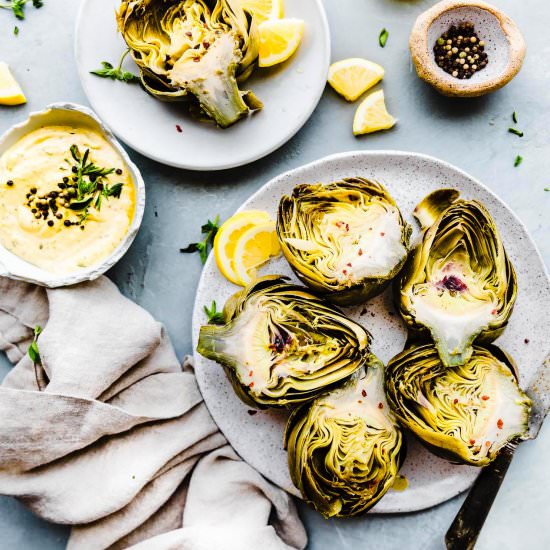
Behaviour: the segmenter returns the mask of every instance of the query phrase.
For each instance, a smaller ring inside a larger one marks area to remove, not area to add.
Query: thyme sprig
[[[31,0],[7,0],[0,3],[0,9],[11,10],[16,18],[20,20],[25,20],[25,7],[27,3]],[[32,0],[32,1],[32,5],[37,9],[43,7],[43,0]]]
[[[139,82],[140,78],[136,75],[128,71],[123,70],[122,67],[124,60],[130,51],[129,47],[122,55],[120,59],[117,67],[115,67],[110,63],[106,61],[101,61],[102,68],[91,71],[91,74],[104,78],[111,78],[111,79],[129,83]]]
[[[225,319],[223,311],[217,311],[217,305],[215,301],[213,301],[211,307],[209,308],[205,304],[204,309],[205,313],[208,319],[208,323],[211,324],[221,325],[225,324]]]
[[[202,241],[194,243],[190,243],[187,247],[180,249],[180,253],[190,253],[199,252],[202,263],[206,263],[207,258],[217,232],[219,229],[219,214],[212,223],[210,219],[201,228],[201,233],[206,236]]]
[[[124,183],[117,183],[110,185],[104,181],[106,177],[115,172],[115,168],[103,168],[96,165],[90,160],[90,151],[88,148],[82,155],[77,145],[72,145],[69,150],[74,161],[71,171],[75,174],[77,195],[70,203],[68,207],[72,210],[79,213],[80,224],[84,223],[89,215],[91,207],[100,212],[103,199],[116,198],[120,198]]]

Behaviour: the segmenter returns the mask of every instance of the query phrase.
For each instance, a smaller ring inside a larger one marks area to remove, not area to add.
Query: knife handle
[[[513,458],[516,447],[516,444],[510,444],[503,448],[494,461],[484,468],[476,480],[467,497],[446,534],[445,539],[447,550],[472,550],[491,508]]]

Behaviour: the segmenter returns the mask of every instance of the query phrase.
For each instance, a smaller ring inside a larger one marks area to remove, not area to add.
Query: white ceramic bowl
[[[110,144],[120,155],[131,174],[136,191],[136,202],[134,216],[126,236],[113,253],[96,265],[65,275],[54,274],[29,263],[17,256],[0,245],[0,276],[21,280],[52,288],[72,285],[97,278],[113,266],[127,251],[134,239],[140,227],[143,216],[145,204],[145,185],[140,172],[111,132],[91,110],[81,105],[70,103],[58,103],[50,105],[42,111],[31,113],[28,119],[23,122],[12,127],[0,137],[0,156],[9,148],[28,133],[46,125],[85,125],[99,131]]]
[[[525,55],[525,42],[519,29],[513,21],[496,7],[479,0],[443,0],[420,15],[413,28],[410,38],[410,51],[419,77],[426,81],[444,95],[468,97],[480,96],[498,89],[505,85],[520,71]],[[456,26],[466,22],[473,23],[477,34],[485,43],[485,50],[488,56],[489,62],[485,68],[477,72],[469,79],[460,80],[447,73],[437,65],[433,52],[434,43],[452,24]]]

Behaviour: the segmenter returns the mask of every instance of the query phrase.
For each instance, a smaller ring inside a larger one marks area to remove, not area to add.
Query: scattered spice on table
[[[388,33],[387,29],[383,28],[380,32],[379,37],[379,44],[381,47],[385,47],[386,44],[389,36],[389,31]]]
[[[485,42],[479,39],[472,23],[467,22],[457,26],[453,25],[437,39],[433,49],[437,65],[449,74],[458,79],[469,79],[477,72],[485,68],[488,63],[488,57],[485,51]]]

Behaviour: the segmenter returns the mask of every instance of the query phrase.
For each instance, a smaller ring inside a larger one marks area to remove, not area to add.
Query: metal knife
[[[446,534],[445,539],[447,550],[470,550],[474,548],[477,539],[499,490],[519,442],[515,442],[503,448],[495,460],[481,471],[462,506]],[[529,423],[529,431],[525,439],[535,439],[550,408],[550,353],[539,368],[533,381],[526,391],[533,403]]]

